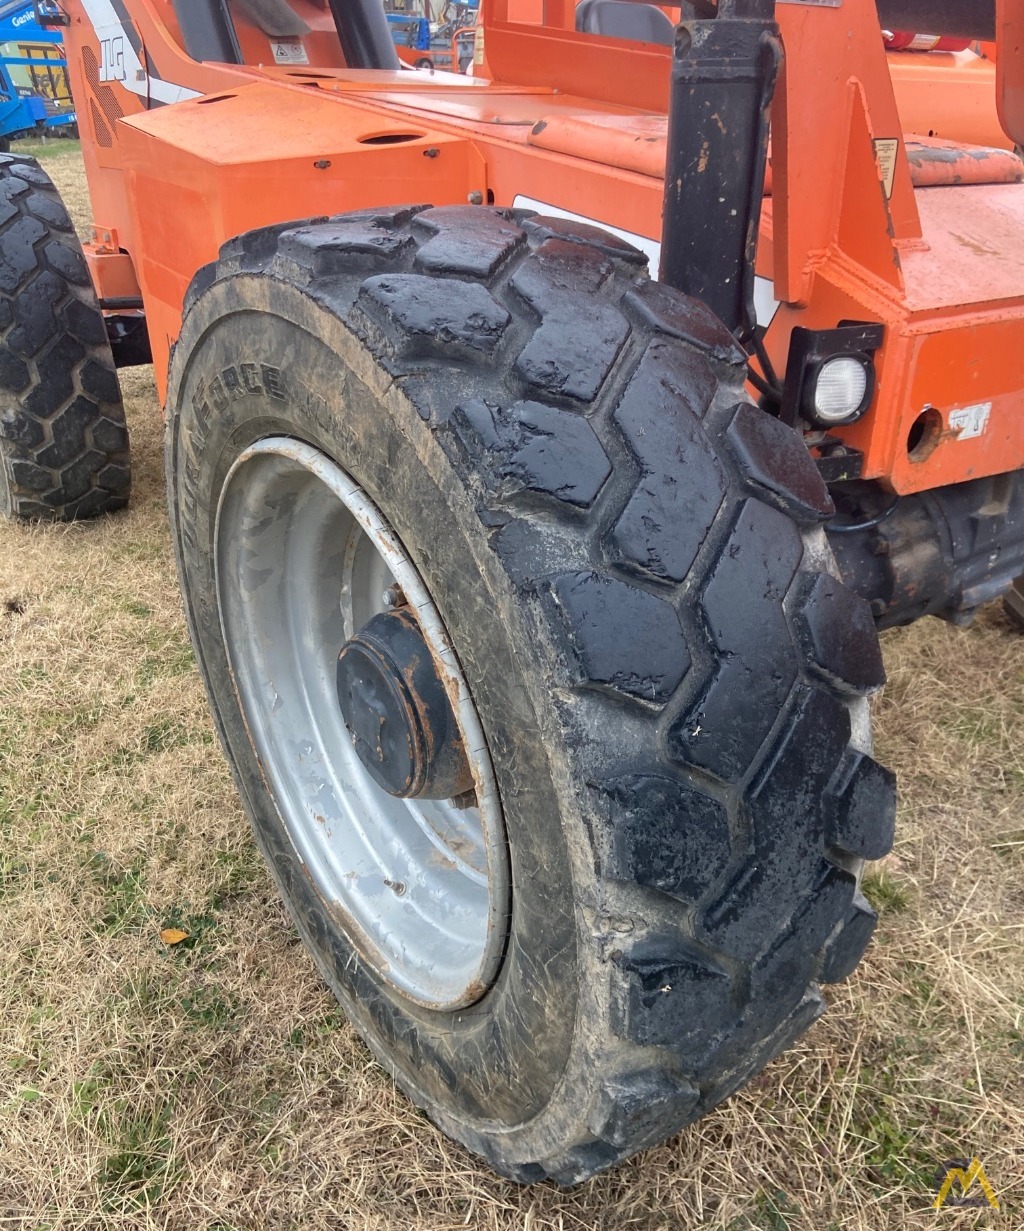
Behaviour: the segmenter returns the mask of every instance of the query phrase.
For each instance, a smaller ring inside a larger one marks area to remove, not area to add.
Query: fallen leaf
[[[189,933],[177,928],[164,928],[159,934],[161,939],[165,944],[173,946],[189,938]]]

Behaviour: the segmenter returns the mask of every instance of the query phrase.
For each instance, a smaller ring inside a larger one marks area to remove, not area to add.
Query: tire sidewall
[[[574,1089],[568,1070],[589,1063],[577,1043],[576,1021],[600,1010],[594,976],[578,943],[575,901],[586,901],[588,849],[581,811],[559,759],[561,734],[553,722],[543,729],[544,700],[550,695],[551,651],[490,549],[467,490],[416,410],[339,320],[288,285],[241,276],[215,284],[191,309],[172,360],[169,398],[168,487],[183,593],[218,727],[264,854],[316,962],[357,1027],[407,1091],[448,1131],[480,1149],[501,1124],[525,1126],[508,1132],[508,1156],[531,1157],[548,1115],[577,1117],[583,1109],[557,1103],[558,1084]],[[289,435],[321,449],[360,484],[395,529],[443,616],[488,737],[509,839],[513,900],[506,955],[495,985],[468,1009],[441,1013],[420,1008],[393,991],[359,956],[306,877],[260,769],[238,708],[221,634],[214,570],[214,524],[218,497],[232,463],[252,442],[273,435]],[[254,362],[265,392],[243,394],[204,413],[210,383],[224,368]],[[536,740],[522,741],[523,730],[536,731]]]

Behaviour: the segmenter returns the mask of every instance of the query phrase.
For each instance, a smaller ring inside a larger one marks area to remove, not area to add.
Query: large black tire
[[[642,254],[594,228],[487,208],[389,209],[261,230],[235,240],[194,281],[170,373],[169,502],[188,618],[221,735],[262,848],[309,949],[356,1026],[412,1099],[449,1133],[516,1180],[578,1182],[703,1115],[793,1041],[824,1009],[817,983],[847,977],[867,946],[875,917],[857,889],[862,860],[886,853],[893,833],[893,778],[870,757],[866,695],[884,680],[870,609],[835,579],[822,528],[832,503],[796,436],[745,398],[743,355],[703,306],[646,279]],[[334,457],[377,502],[414,561],[442,613],[477,704],[498,778],[511,852],[513,901],[505,958],[496,981],[474,1006],[449,1013],[426,1011],[392,990],[360,956],[296,860],[246,734],[222,643],[211,554],[217,498],[233,460],[257,438],[294,436]]]
[[[69,521],[113,511],[127,504],[130,492],[129,440],[111,348],[85,260],[71,220],[49,177],[31,157],[0,156],[0,517]]]

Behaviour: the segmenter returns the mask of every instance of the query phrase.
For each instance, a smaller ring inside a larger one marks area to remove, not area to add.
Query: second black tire
[[[861,863],[889,849],[894,815],[892,777],[871,758],[866,695],[883,683],[881,659],[869,607],[836,580],[822,527],[832,503],[800,440],[746,399],[744,356],[704,306],[648,280],[642,255],[620,240],[584,225],[481,207],[382,210],[256,231],[228,244],[194,282],[170,372],[168,479],[173,530],[190,626],[222,738],[261,845],[307,945],[354,1023],[403,1088],[446,1131],[514,1179],[576,1183],[705,1114],[799,1036],[824,1008],[818,984],[847,977],[867,946],[875,917],[857,888]],[[251,443],[269,435],[306,441],[343,467],[382,509],[439,607],[483,721],[504,810],[514,888],[503,965],[475,1005],[447,1013],[425,1009],[399,993],[372,967],[303,871],[253,749],[232,683],[216,600],[214,517],[230,466]]]
[[[117,375],[103,317],[73,223],[49,177],[33,158],[0,154],[0,515],[22,519],[70,521],[114,511],[128,503],[131,483],[129,440]]]

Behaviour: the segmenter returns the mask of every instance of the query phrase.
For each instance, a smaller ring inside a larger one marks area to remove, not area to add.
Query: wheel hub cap
[[[470,792],[474,782],[451,707],[420,628],[409,609],[404,609],[376,615],[342,647],[337,670],[338,696],[345,722],[359,759],[377,783],[391,795],[404,798],[444,799]]]

